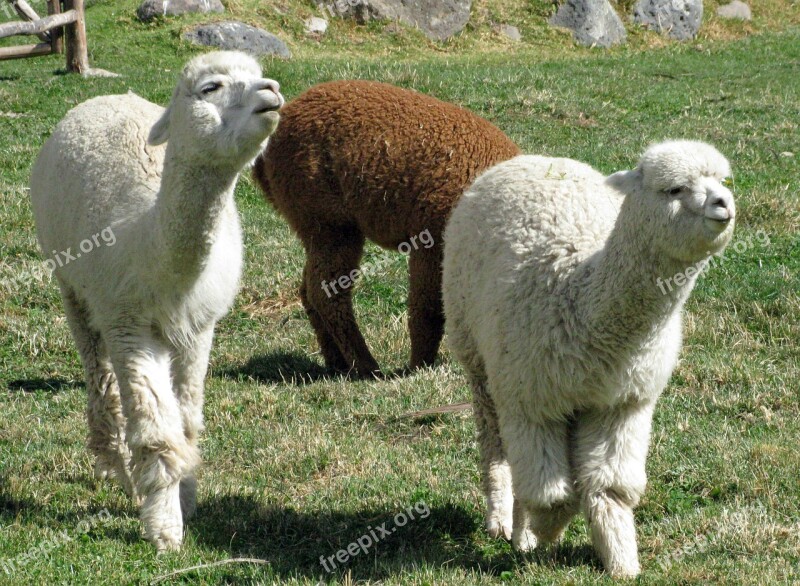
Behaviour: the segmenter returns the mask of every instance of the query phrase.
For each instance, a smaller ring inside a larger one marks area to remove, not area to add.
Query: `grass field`
[[[171,572],[236,557],[257,558],[269,563],[236,563],[190,570],[159,583],[224,584],[590,584],[610,582],[590,548],[585,523],[576,519],[560,545],[525,556],[486,536],[473,424],[469,411],[412,418],[404,414],[470,399],[460,369],[445,350],[435,368],[379,382],[326,377],[312,331],[295,295],[303,264],[302,251],[287,228],[244,176],[236,193],[246,235],[246,270],[241,294],[231,314],[219,323],[207,386],[206,422],[197,516],[188,523],[183,551],[160,556],[141,538],[137,513],[119,487],[92,479],[92,462],[86,451],[82,371],[53,281],[29,276],[39,261],[27,189],[29,169],[41,144],[67,109],[91,96],[131,91],[166,104],[181,65],[198,51],[180,40],[180,32],[201,16],[142,25],[133,18],[134,0],[89,1],[88,22],[91,64],[123,75],[113,79],[61,75],[62,56],[0,62],[0,584],[147,584]],[[527,151],[581,159],[606,172],[631,167],[646,144],[669,137],[709,140],[732,160],[738,227],[724,261],[702,278],[687,305],[683,355],[657,410],[648,466],[649,485],[637,515],[643,584],[800,584],[800,236],[800,7],[797,2],[753,2],[757,17],[751,24],[725,24],[709,18],[697,42],[669,45],[653,35],[632,30],[630,45],[605,52],[572,47],[568,36],[543,27],[544,1],[476,2],[474,22],[459,39],[444,45],[431,44],[413,30],[383,36],[380,27],[334,23],[326,40],[305,40],[299,18],[313,14],[310,2],[229,0],[235,15],[283,34],[295,55],[291,61],[262,61],[266,74],[279,80],[288,99],[318,81],[356,77],[386,81],[465,106],[499,125]],[[362,328],[378,361],[387,371],[402,369],[407,357],[405,259],[397,254],[382,274],[359,285],[355,304]],[[319,562],[381,525],[394,528],[396,514],[410,508],[416,518],[328,574]],[[491,33],[491,20],[517,18],[526,40],[514,46]],[[370,246],[367,259],[382,253]]]

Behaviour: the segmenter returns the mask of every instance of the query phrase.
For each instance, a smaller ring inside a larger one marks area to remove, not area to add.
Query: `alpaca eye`
[[[675,187],[668,190],[667,191],[668,195],[674,196],[679,194],[683,191],[683,187]]]
[[[217,90],[223,86],[221,84],[214,82],[210,83],[206,84],[202,87],[201,92],[204,95],[210,94]]]

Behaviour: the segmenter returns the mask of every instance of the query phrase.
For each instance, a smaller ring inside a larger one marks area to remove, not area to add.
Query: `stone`
[[[325,19],[318,17],[312,17],[304,20],[305,31],[307,34],[322,35],[326,32],[328,27],[328,23]]]
[[[275,55],[285,58],[290,58],[291,54],[285,43],[277,37],[261,29],[236,21],[226,21],[199,26],[184,34],[184,39],[196,44],[214,47],[225,50],[238,50],[255,55]]]
[[[695,37],[701,25],[703,13],[703,7],[702,0],[639,0],[633,10],[633,20],[638,23],[657,32],[664,34],[675,40],[690,40]]]
[[[472,0],[421,0],[417,1],[405,0],[315,0],[317,5],[332,16],[353,19],[362,24],[374,20],[399,20],[408,25],[417,27],[429,38],[439,41],[445,40],[463,30],[469,20]]]
[[[579,43],[586,46],[597,46],[605,48],[624,42],[626,34],[622,21],[607,0],[566,0],[559,8],[555,15],[549,19],[549,23],[554,26],[566,28],[572,30],[574,39]]]
[[[507,24],[500,24],[495,27],[496,32],[502,35],[511,40],[516,42],[521,41],[522,38],[519,29],[515,26]]]
[[[137,16],[142,22],[147,22],[159,16],[175,15],[179,15],[187,13],[201,13],[216,12],[221,13],[225,10],[220,0],[144,0],[137,10]]]
[[[752,14],[749,5],[739,0],[735,0],[725,5],[719,6],[716,11],[717,16],[724,19],[736,19],[748,21],[752,19]]]

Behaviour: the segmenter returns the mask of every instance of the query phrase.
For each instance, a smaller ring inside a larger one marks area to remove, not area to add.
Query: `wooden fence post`
[[[60,27],[49,30],[51,47],[53,53],[58,54],[63,52],[63,28]],[[48,15],[58,14],[61,13],[61,5],[60,0],[47,0],[48,8]]]
[[[66,52],[67,70],[71,72],[83,73],[89,70],[86,32],[85,27],[84,4],[84,0],[64,0],[64,5],[67,10],[74,9],[77,14],[77,20],[66,27]]]

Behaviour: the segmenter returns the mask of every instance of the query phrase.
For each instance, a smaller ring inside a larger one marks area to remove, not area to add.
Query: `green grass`
[[[590,548],[585,523],[576,519],[560,546],[524,556],[487,537],[483,527],[473,423],[468,412],[412,418],[402,414],[469,399],[460,369],[445,350],[436,368],[376,383],[325,377],[313,333],[295,297],[304,257],[295,239],[245,176],[236,192],[246,235],[246,273],[236,307],[219,325],[208,381],[198,515],[188,523],[184,550],[159,557],[141,537],[137,513],[117,486],[91,479],[92,461],[86,453],[82,369],[67,328],[54,282],[26,277],[39,260],[26,186],[31,163],[49,132],[70,107],[94,95],[132,91],[165,104],[181,65],[197,51],[180,41],[179,32],[203,16],[141,25],[132,18],[135,0],[90,1],[88,19],[91,64],[123,74],[115,80],[60,75],[62,56],[0,63],[0,278],[14,283],[0,289],[0,584],[142,584],[179,569],[235,557],[258,557],[270,565],[235,564],[198,569],[165,582],[195,584],[298,583],[467,584],[589,584],[609,582]],[[377,78],[464,105],[498,124],[527,151],[582,159],[606,172],[630,167],[647,143],[672,136],[712,141],[733,163],[738,213],[734,242],[746,242],[700,280],[687,306],[683,356],[657,410],[648,468],[650,483],[637,515],[643,584],[786,584],[800,582],[800,345],[800,201],[800,34],[797,3],[770,2],[754,23],[725,25],[709,17],[703,38],[688,44],[664,44],[652,35],[633,30],[631,45],[604,52],[573,48],[568,37],[541,26],[540,2],[476,2],[475,23],[457,40],[437,46],[409,29],[384,39],[380,24],[364,27],[334,22],[328,39],[306,40],[297,19],[314,13],[306,2],[230,1],[235,14],[283,33],[296,57],[290,61],[263,60],[266,73],[280,81],[288,99],[316,82],[347,77]],[[389,372],[405,365],[408,349],[404,310],[407,291],[404,260],[400,256],[383,273],[358,287],[356,307],[362,329],[380,364]],[[318,557],[332,555],[403,509],[423,501],[431,513],[407,525],[325,577]],[[491,33],[490,21],[522,16],[523,44],[511,45]],[[84,534],[80,522],[107,510]],[[767,24],[783,19],[783,29],[766,33]],[[10,577],[1,567],[11,561],[17,567]]]

